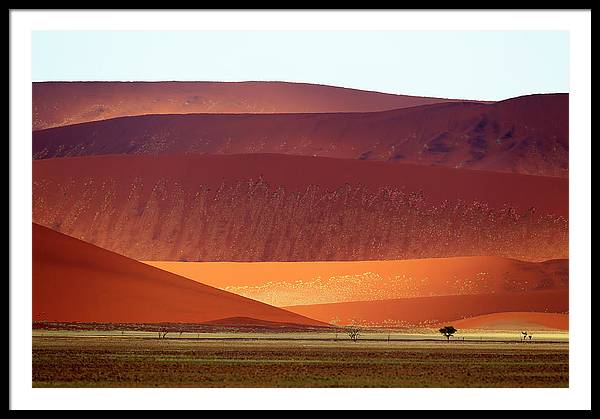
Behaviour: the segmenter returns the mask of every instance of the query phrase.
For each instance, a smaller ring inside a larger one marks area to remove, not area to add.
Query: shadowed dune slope
[[[339,324],[344,325],[355,323],[365,325],[414,326],[435,325],[440,323],[500,312],[540,312],[563,313],[568,311],[568,290],[557,290],[471,295],[425,297],[374,301],[366,301],[285,307],[289,310],[325,322],[330,322],[337,319]]]
[[[281,82],[197,82],[33,82],[33,130],[124,116],[151,114],[222,113],[292,113],[331,112],[364,112],[388,110],[436,103],[451,102],[455,100],[390,94],[314,84]]]
[[[477,256],[465,257],[386,261],[322,262],[182,262],[152,261],[144,262],[156,267],[197,281],[276,306],[284,306],[444,295],[462,295],[558,289],[568,289],[568,260],[557,260],[535,263],[496,257]]]
[[[32,301],[33,321],[74,322],[169,323],[202,323],[231,317],[250,318],[260,321],[318,326],[323,324],[317,321],[196,282],[152,267],[56,232],[33,223],[33,284]]]
[[[33,161],[33,221],[64,233],[138,260],[209,261],[308,261],[331,260],[388,260],[477,255],[489,255],[536,261],[568,257],[568,179],[452,169],[414,165],[297,156],[252,154],[224,156],[186,155],[100,156]]]
[[[563,177],[568,176],[568,95],[563,94],[525,96],[492,104],[464,103],[437,104],[383,112],[366,113],[254,115],[219,115],[201,114],[179,115],[155,115],[121,118],[38,131],[33,134],[33,155],[35,159],[72,156],[116,154],[155,154],[170,153],[225,154],[270,153],[411,163],[427,165]]]
[[[454,326],[460,329],[502,330],[540,331],[541,330],[569,330],[569,314],[534,312],[503,312],[473,317],[453,322]]]

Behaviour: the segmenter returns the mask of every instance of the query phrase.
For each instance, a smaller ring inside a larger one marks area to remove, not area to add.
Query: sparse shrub
[[[353,341],[357,341],[360,335],[360,328],[359,328],[356,326],[349,326],[347,329],[347,333],[351,340]]]

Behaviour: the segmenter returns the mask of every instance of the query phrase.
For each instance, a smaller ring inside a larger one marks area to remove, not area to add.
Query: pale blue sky
[[[489,100],[499,100],[526,94],[569,91],[569,32],[531,31],[462,31],[446,32],[424,31],[198,31],[194,32],[110,31],[45,31],[32,33],[32,77],[34,81],[64,81],[117,80],[122,81],[189,80],[230,81],[271,80],[316,83],[401,94]]]

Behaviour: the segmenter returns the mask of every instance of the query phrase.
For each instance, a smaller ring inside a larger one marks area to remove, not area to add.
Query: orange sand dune
[[[478,295],[443,296],[371,301],[366,301],[285,307],[287,310],[325,322],[336,321],[340,326],[354,323],[363,325],[414,326],[434,325],[444,322],[453,321],[488,314],[502,312],[520,312],[525,311],[559,313],[568,312],[568,290],[557,290],[505,293]]]
[[[306,83],[270,82],[172,82],[33,82],[33,130],[124,116],[151,114],[222,113],[297,113],[326,112],[364,112],[388,110],[437,103],[452,102],[452,99],[431,98],[390,94]]]
[[[568,258],[568,179],[376,162],[299,156],[250,154],[246,155],[156,155],[100,156],[39,160],[33,162],[33,221],[64,233],[138,260],[209,261],[308,261],[331,260],[389,260],[476,255],[500,256],[533,261]]]
[[[171,323],[202,323],[232,317],[244,317],[270,322],[316,326],[323,325],[317,321],[277,308],[195,282],[130,259],[56,232],[33,223],[33,284],[32,301],[33,321],[68,322]]]
[[[37,159],[70,156],[120,154],[160,154],[169,153],[224,154],[270,153],[409,163],[471,169],[566,177],[568,173],[568,94],[524,96],[492,104],[468,103],[436,104],[389,111],[364,113],[229,115],[194,114],[182,115],[154,115],[120,118],[39,131],[33,133],[33,157]]]
[[[460,295],[531,291],[568,288],[568,260],[555,260],[538,263],[525,262],[512,259],[483,256],[387,261],[319,262],[186,262],[152,261],[144,262],[158,268],[222,289],[275,306],[285,306],[445,295]]]
[[[530,312],[504,312],[500,313],[496,313],[469,318],[453,322],[454,326],[460,329],[504,330],[518,330],[525,331],[548,330],[568,330],[568,314],[554,313]]]

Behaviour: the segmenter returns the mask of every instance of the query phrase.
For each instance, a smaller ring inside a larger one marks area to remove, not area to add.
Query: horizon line
[[[482,98],[450,97],[434,96],[411,93],[401,93],[375,90],[363,88],[304,81],[268,80],[177,80],[154,79],[150,80],[32,80],[32,83],[222,83],[226,84],[243,83],[274,83],[301,84],[351,90],[397,96],[407,96],[425,98],[444,99],[462,101],[497,102],[525,96],[535,95],[556,94],[569,94],[570,92],[557,91],[541,92],[537,91],[531,92],[527,92],[514,96],[508,96],[496,99]]]

